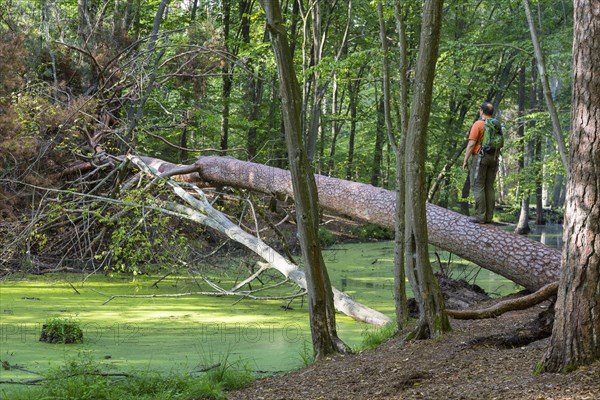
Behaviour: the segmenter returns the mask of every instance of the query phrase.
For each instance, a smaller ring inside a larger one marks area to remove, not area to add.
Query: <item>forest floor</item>
[[[230,400],[253,399],[301,399],[305,400],[364,399],[448,399],[481,400],[493,399],[556,400],[600,400],[600,361],[567,374],[556,374],[552,373],[536,374],[535,369],[549,344],[549,337],[526,345],[512,348],[494,344],[498,338],[506,338],[530,325],[550,305],[548,301],[529,309],[506,313],[494,319],[474,320],[451,320],[452,332],[433,340],[407,341],[403,340],[408,330],[388,340],[375,349],[359,353],[334,356],[305,368],[256,380],[249,387],[227,393]],[[346,241],[352,238],[340,234],[349,227],[343,223],[330,226],[338,240]],[[491,299],[481,302],[472,308],[485,308],[505,299]]]
[[[439,339],[404,342],[400,335],[385,342],[376,349],[354,354],[338,355],[302,369],[258,380],[245,389],[228,393],[229,399],[474,399],[533,399],[537,400],[600,399],[600,361],[567,374],[535,374],[534,370],[548,345],[549,338],[537,341],[523,347],[505,348],[483,343],[482,339],[497,335],[506,335],[533,320],[549,305],[544,303],[527,310],[507,313],[495,319],[477,320],[451,320],[453,331]],[[499,301],[490,299],[486,305]]]

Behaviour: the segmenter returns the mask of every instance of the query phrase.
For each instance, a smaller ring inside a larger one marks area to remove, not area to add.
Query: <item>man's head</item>
[[[494,108],[492,104],[488,102],[484,102],[481,106],[480,111],[485,115],[489,117],[493,116]]]

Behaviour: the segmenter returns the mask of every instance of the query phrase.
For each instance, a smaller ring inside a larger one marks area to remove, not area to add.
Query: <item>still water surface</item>
[[[82,354],[106,365],[110,370],[126,372],[141,369],[155,369],[163,371],[192,371],[220,361],[224,357],[246,360],[251,369],[264,372],[282,371],[302,367],[306,357],[311,354],[308,320],[305,304],[301,300],[241,301],[228,297],[195,296],[180,298],[115,299],[104,305],[106,297],[99,294],[148,294],[189,292],[208,289],[199,287],[197,281],[179,277],[171,277],[161,282],[158,289],[151,286],[156,280],[142,277],[138,279],[96,277],[74,292],[69,283],[78,284],[78,276],[61,275],[53,278],[30,278],[0,283],[0,352],[3,360],[40,373]],[[358,301],[393,317],[393,241],[336,245],[323,252],[333,285],[351,295]],[[465,279],[480,286],[493,295],[504,295],[520,289],[517,285],[500,276],[485,270],[437,248],[431,247],[432,262],[435,268],[441,263],[453,277]],[[87,341],[81,345],[52,345],[38,342],[40,326],[46,319],[57,316],[78,319],[83,325]],[[359,344],[363,333],[374,328],[338,314],[338,335],[351,346]],[[563,229],[558,224],[537,228],[529,237],[559,248]],[[19,370],[0,370],[3,379],[26,379],[32,376]],[[222,277],[224,287],[228,278]]]

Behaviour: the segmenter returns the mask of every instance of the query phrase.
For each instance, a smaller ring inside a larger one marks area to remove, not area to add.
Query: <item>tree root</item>
[[[539,313],[537,318],[522,326],[516,328],[510,332],[474,339],[466,344],[467,347],[480,346],[491,346],[502,349],[506,349],[522,347],[539,340],[547,338],[551,336],[554,319],[554,302],[548,309]]]
[[[558,287],[558,282],[554,282],[546,285],[537,291],[533,293],[516,299],[506,300],[486,309],[480,310],[446,310],[448,315],[449,316],[455,319],[476,319],[495,318],[507,312],[526,309],[538,304],[556,295]]]

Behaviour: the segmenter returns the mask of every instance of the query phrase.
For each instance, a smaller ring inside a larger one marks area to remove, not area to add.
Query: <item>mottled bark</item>
[[[600,359],[600,78],[600,1],[574,0],[575,15],[574,22],[572,114],[572,132],[570,138],[570,163],[567,193],[562,270],[556,305],[556,315],[550,347],[544,357],[542,368],[547,371],[556,372],[560,371],[567,372],[581,365],[589,364]]]
[[[394,294],[396,317],[399,329],[401,322],[409,318],[409,314],[406,291],[406,275],[404,267],[404,226],[405,174],[404,154],[406,145],[406,134],[408,130],[408,82],[407,39],[404,10],[400,0],[396,0],[394,10],[398,37],[399,53],[398,79],[400,87],[399,106],[397,110],[400,133],[398,144],[392,132],[388,131],[390,147],[393,149],[395,158],[395,206],[393,224],[395,233],[394,244]]]

